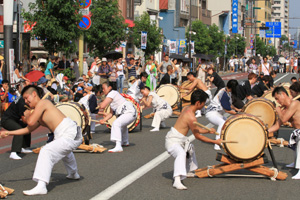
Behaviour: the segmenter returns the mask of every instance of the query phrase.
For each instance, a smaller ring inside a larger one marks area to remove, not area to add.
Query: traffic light
[[[290,46],[294,46],[294,42],[292,42],[294,41],[290,42]]]

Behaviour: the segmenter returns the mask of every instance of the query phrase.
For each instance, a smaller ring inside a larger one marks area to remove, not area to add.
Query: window
[[[133,19],[133,0],[127,0],[126,9],[126,17],[130,19]]]

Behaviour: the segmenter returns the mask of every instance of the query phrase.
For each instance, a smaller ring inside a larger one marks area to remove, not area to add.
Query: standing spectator
[[[190,71],[188,66],[186,63],[182,68],[182,83],[185,81],[187,81],[187,75]]]
[[[66,58],[64,54],[59,62],[58,66],[58,70],[65,70],[70,67],[70,63],[67,59],[66,61]]]
[[[76,80],[78,80],[80,76],[79,69],[79,64],[78,57],[77,56],[73,56],[73,59],[71,65],[70,64],[71,67],[74,71],[75,72],[75,76]]]
[[[54,64],[53,64],[55,60],[55,57],[53,56],[51,56],[50,61],[47,65],[47,67],[45,71],[45,76],[48,80],[52,80],[50,79],[54,78],[54,71],[53,73]]]
[[[142,69],[141,60],[139,56],[138,55],[135,59],[135,64],[137,67],[136,74],[137,78],[140,78],[140,74],[142,71]]]
[[[290,72],[290,59],[291,58],[287,57],[286,61],[285,65],[286,63],[286,68],[285,72],[288,73]]]
[[[102,60],[98,59],[95,61],[95,65],[92,64],[90,71],[90,75],[88,76],[92,77],[92,81],[93,85],[100,85],[100,76],[98,75],[98,71],[101,65],[101,61]]]
[[[298,59],[299,58],[295,57],[293,65],[293,71],[295,74],[298,73]]]
[[[259,74],[258,65],[257,66],[256,62],[254,58],[252,58],[251,63],[250,62],[248,73],[254,73],[258,75]]]
[[[83,72],[81,72],[85,75],[89,74],[88,73],[88,69],[87,56],[84,56],[83,61]]]
[[[137,65],[136,67],[134,58],[130,58],[129,60],[129,64],[127,64],[128,73],[128,77],[134,76],[136,79],[136,75]]]
[[[177,65],[177,59],[173,59],[173,63],[174,65],[172,67],[173,71],[172,69],[173,73],[171,75],[171,84],[176,85],[177,85],[178,79],[178,72],[180,69],[179,70],[179,65]],[[167,68],[167,72],[168,74],[168,70]]]
[[[111,82],[112,87],[115,89],[117,89],[117,81],[116,83],[117,79],[117,74],[116,65],[111,61],[113,60],[109,60],[108,62],[108,66],[112,69],[112,72],[109,78],[109,82]]]
[[[214,68],[212,64],[211,67],[207,69],[207,73],[208,75],[207,79],[214,84],[217,88],[216,92],[215,92],[214,96],[223,88],[225,87],[225,84],[221,77],[214,71]]]
[[[94,61],[91,65],[90,69],[92,69],[96,64],[99,59],[99,57],[95,56],[94,57]]]
[[[39,70],[39,67],[38,62],[36,58],[36,56],[32,56],[31,63],[31,71],[38,70]]]
[[[102,84],[109,81],[108,80],[108,79],[112,73],[112,69],[110,67],[107,63],[107,59],[104,57],[103,56],[101,64],[98,70],[98,75],[100,75],[100,84]]]
[[[229,61],[229,66],[230,72],[234,72],[234,60],[232,56]]]
[[[197,78],[199,79],[204,83],[205,83],[206,69],[205,71],[206,65],[203,63],[202,65],[202,60],[200,64],[199,62],[197,69],[196,67],[197,74]]]
[[[151,90],[151,91],[155,90],[157,82],[158,77],[156,65],[152,62],[154,61],[148,60],[148,63],[146,67],[146,73],[148,74],[148,78],[146,82],[146,86],[148,86]]]
[[[117,77],[117,90],[119,93],[123,93],[123,89],[124,77],[124,66],[122,64],[122,58],[119,58],[116,64]]]
[[[174,69],[174,64],[173,62],[169,60],[169,56],[167,53],[164,58],[164,62],[163,60],[162,63],[161,62],[157,69],[161,75],[160,74],[161,79],[166,72],[167,74],[167,66],[171,65]]]
[[[237,72],[239,67],[239,58],[238,60],[237,56],[235,56],[234,61],[234,72]]]
[[[128,51],[127,56],[125,59],[127,66],[130,62],[130,59],[132,56],[130,52],[129,53]]]
[[[263,63],[262,61],[261,65],[259,69],[259,72],[261,72],[265,75],[270,75],[270,73],[272,70],[272,68],[269,62],[268,61],[267,57],[264,57],[263,59]]]

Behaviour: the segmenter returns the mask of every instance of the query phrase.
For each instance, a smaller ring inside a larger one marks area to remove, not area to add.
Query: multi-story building
[[[272,15],[272,20],[276,22],[281,22],[281,31],[282,35],[286,35],[288,38],[289,34],[289,0],[274,0],[274,3],[272,7],[273,10]],[[279,38],[277,38],[275,43],[277,48],[279,44],[279,43]]]
[[[259,35],[259,31],[260,31],[259,27],[263,27],[268,22],[272,22],[272,10],[273,0],[268,0],[270,1],[255,1],[255,7],[253,8],[254,10],[255,15],[254,18],[256,23],[255,24],[256,29],[255,33]],[[266,40],[266,38],[264,37],[261,39]]]

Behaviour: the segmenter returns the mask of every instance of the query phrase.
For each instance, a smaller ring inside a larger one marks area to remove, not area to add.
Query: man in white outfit
[[[40,125],[48,127],[50,131],[54,133],[54,140],[51,142],[46,144],[41,150],[39,154],[34,173],[33,178],[34,181],[38,182],[37,186],[32,189],[27,191],[22,191],[26,195],[40,195],[47,194],[46,184],[49,184],[52,168],[58,161],[63,160],[66,169],[68,173],[67,178],[72,179],[80,179],[77,169],[76,161],[73,152],[82,142],[82,135],[80,127],[77,127],[76,123],[69,118],[68,118],[60,111],[48,100],[40,100],[41,93],[38,87],[30,85],[25,87],[22,92],[22,95],[26,103],[32,110],[31,114],[27,113],[25,116],[28,126],[24,128],[13,131],[1,131],[0,138],[12,135],[24,135],[29,133],[38,128]]]
[[[102,84],[103,93],[107,96],[100,105],[98,109],[105,109],[109,104],[111,108],[111,112],[105,115],[103,119],[99,120],[100,124],[104,124],[115,114],[117,118],[112,124],[111,131],[111,141],[115,142],[116,144],[115,148],[109,150],[108,152],[112,153],[121,152],[123,151],[122,145],[125,146],[129,146],[128,134],[128,130],[127,126],[135,120],[137,116],[137,112],[133,104],[127,100],[115,90],[112,90],[112,86],[107,82]]]
[[[135,81],[132,85],[127,91],[127,94],[131,96],[135,101],[139,103],[143,96],[140,91],[140,88],[144,87],[145,84],[147,80],[148,76],[149,75],[145,72],[143,72],[140,74],[141,78]]]
[[[293,100],[289,97],[287,91],[283,88],[285,87],[277,87],[273,90],[272,95],[275,99],[281,106],[282,107],[276,107],[276,110],[278,114],[279,119],[273,126],[269,128],[268,132],[270,133],[278,130],[283,123],[290,122],[295,129],[292,133],[290,137],[289,146],[291,148],[294,150],[295,160],[294,162],[288,165],[285,166],[289,168],[294,168],[298,169],[298,173],[291,178],[294,179],[300,179],[300,145],[299,140],[300,142],[300,102],[297,100]]]
[[[198,121],[195,116],[195,111],[203,108],[207,99],[208,99],[208,95],[202,90],[197,90],[192,93],[191,100],[191,105],[184,108],[175,124],[167,134],[166,137],[165,146],[169,154],[175,158],[174,167],[174,172],[173,176],[174,180],[173,187],[180,190],[185,190],[188,188],[182,184],[181,180],[187,177],[194,177],[194,174],[191,172],[198,168],[197,160],[196,159],[192,144],[189,141],[187,135],[189,130],[191,130],[195,137],[197,139],[202,141],[216,144],[221,145],[222,140],[213,140],[206,137],[201,134],[206,133],[214,133],[215,129],[211,128],[210,131],[198,127],[193,123]],[[189,158],[188,162],[186,162],[187,154]],[[188,163],[188,166],[185,164]]]

